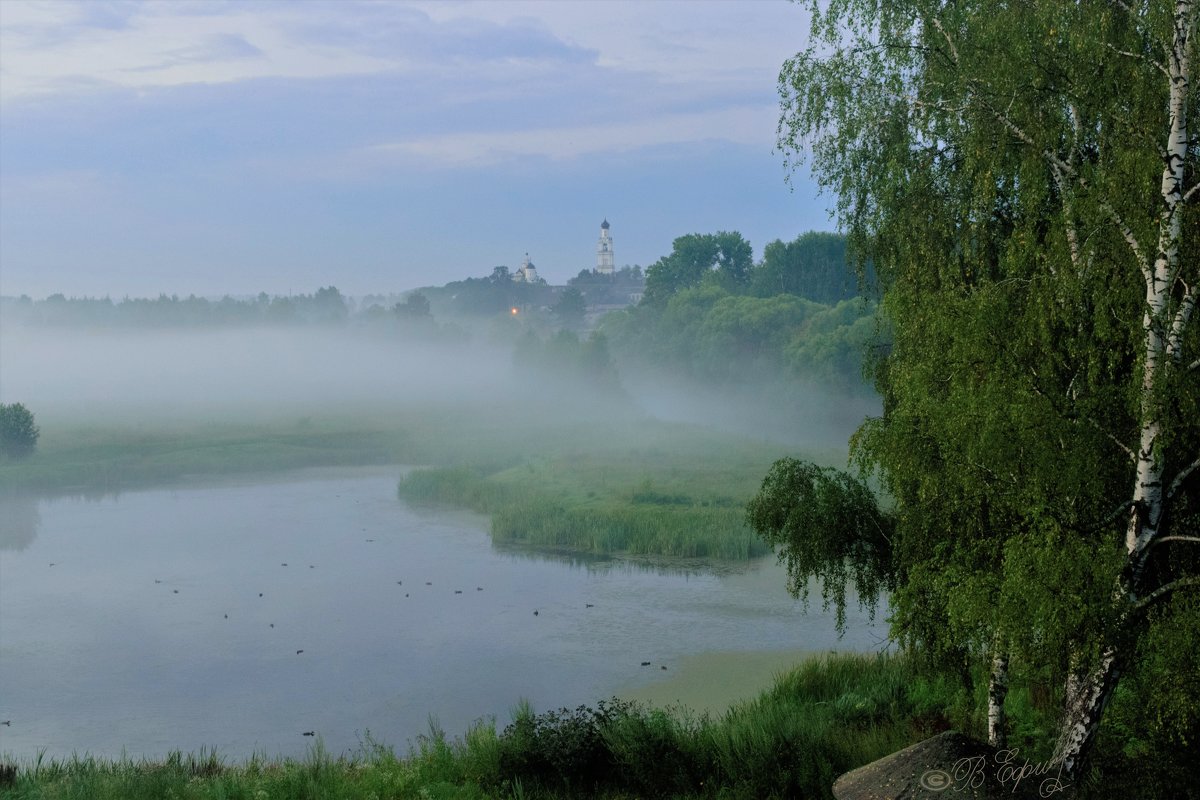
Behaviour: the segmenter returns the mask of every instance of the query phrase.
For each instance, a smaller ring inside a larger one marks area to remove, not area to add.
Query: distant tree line
[[[766,246],[762,262],[754,264],[751,245],[739,233],[722,231],[715,234],[691,234],[675,239],[672,252],[646,269],[644,298],[636,307],[606,316],[600,324],[619,358],[667,368],[710,383],[729,383],[785,375],[833,384],[839,389],[865,388],[861,367],[865,348],[876,339],[875,302],[862,295],[872,292],[873,275],[869,268],[860,278],[848,264],[845,237],[812,231],[787,244],[778,240]]]
[[[428,296],[434,310],[438,315],[453,316],[483,316],[507,313],[513,308],[541,307],[552,305],[557,291],[542,281],[530,283],[514,281],[508,266],[496,266],[489,275],[482,277],[470,277],[463,280],[450,282],[441,287],[422,288],[422,292]]]
[[[215,300],[190,295],[186,297],[160,295],[156,298],[68,298],[60,293],[37,302],[26,296],[2,299],[5,319],[32,324],[64,326],[159,328],[216,327],[262,325],[343,325],[348,323],[415,322],[432,319],[429,299],[419,292],[409,292],[399,303],[380,297],[369,298],[357,307],[333,285],[309,294],[274,296],[261,293],[251,298],[239,299],[228,296]]]

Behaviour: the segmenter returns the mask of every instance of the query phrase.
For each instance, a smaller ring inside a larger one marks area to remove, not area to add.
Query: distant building
[[[613,242],[609,232],[610,226],[606,218],[600,225],[601,230],[597,253],[597,265],[595,271],[600,274],[611,275],[614,271],[614,265]]]
[[[530,260],[529,254],[526,253],[522,265],[517,271],[513,273],[512,278],[515,282],[534,283],[538,282],[538,278],[535,266]]]

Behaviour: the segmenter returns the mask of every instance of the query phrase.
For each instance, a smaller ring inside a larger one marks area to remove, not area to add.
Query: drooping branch
[[[1176,535],[1161,537],[1152,542],[1152,546],[1168,542],[1181,542],[1200,543],[1200,537]]]
[[[1099,203],[1102,210],[1111,218],[1129,247],[1145,279],[1149,284],[1153,279],[1150,261],[1137,236],[1122,216],[1110,202],[1104,200]],[[1060,183],[1065,177],[1070,177],[1082,188],[1088,188],[1088,183],[1070,163],[1048,148],[1042,147],[1040,151],[1055,173],[1055,182]],[[1035,140],[1004,113],[994,108],[989,108],[991,114],[1020,141],[1031,147],[1037,147]]]
[[[1178,473],[1171,483],[1167,490],[1166,499],[1171,500],[1181,487],[1186,479],[1198,468],[1200,468],[1200,458],[1199,457]]]
[[[1177,590],[1194,586],[1200,586],[1200,576],[1190,576],[1175,580],[1160,587],[1134,603],[1131,609],[1131,613],[1140,613],[1154,603]]]
[[[1110,43],[1106,43],[1107,48],[1116,54],[1125,56],[1145,62],[1161,72],[1170,79],[1170,74],[1165,65],[1158,61],[1143,53],[1137,53],[1130,51],[1118,49]]]

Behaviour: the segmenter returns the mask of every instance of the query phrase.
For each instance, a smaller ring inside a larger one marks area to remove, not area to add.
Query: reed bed
[[[413,471],[400,482],[397,492],[405,500],[459,505],[489,515],[494,542],[545,548],[570,549],[593,553],[743,560],[767,554],[770,548],[745,524],[742,503],[734,498],[703,495],[701,500],[681,493],[666,494],[647,487],[646,480],[632,485],[611,484],[601,493],[589,489],[584,474],[562,461],[537,467],[532,473],[517,467],[494,474],[464,466]],[[538,475],[553,472],[555,482],[542,482]]]

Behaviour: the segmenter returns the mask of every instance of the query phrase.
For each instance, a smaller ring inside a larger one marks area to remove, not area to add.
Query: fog
[[[788,382],[712,387],[623,364],[618,365],[618,392],[549,369],[515,369],[512,346],[518,337],[509,333],[455,337],[333,326],[135,330],[6,324],[0,332],[0,403],[21,402],[34,412],[46,438],[63,429],[111,425],[148,427],[214,423],[291,424],[315,418],[356,418],[380,424],[397,415],[440,411],[477,412],[521,426],[635,416],[692,424],[802,448],[841,449],[865,416],[879,412],[876,399],[829,392],[825,387]]]
[[[404,341],[331,328],[278,328],[177,331],[101,331],[9,326],[0,335],[0,400],[23,403],[35,412],[44,429],[49,421],[69,423],[283,420],[318,413],[341,415],[387,411],[399,405],[420,406],[509,398],[515,389],[508,349],[484,344],[443,344],[426,340]]]

